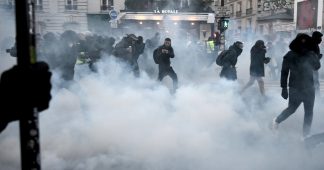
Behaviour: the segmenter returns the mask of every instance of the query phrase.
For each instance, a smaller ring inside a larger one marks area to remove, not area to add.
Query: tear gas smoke
[[[249,88],[243,96],[238,95],[241,84],[237,82],[230,82],[218,78],[219,70],[216,66],[206,67],[206,61],[197,54],[197,48],[188,48],[183,42],[187,42],[186,37],[176,34],[162,34],[162,39],[170,36],[175,52],[176,58],[171,60],[173,67],[179,78],[179,88],[174,95],[169,93],[168,84],[169,78],[161,83],[156,81],[157,75],[150,76],[142,70],[140,78],[136,78],[125,69],[126,66],[111,57],[106,57],[98,63],[98,73],[90,73],[87,67],[77,67],[76,72],[76,80],[67,88],[54,88],[50,109],[40,114],[40,122],[42,157],[42,163],[43,169],[54,170],[71,169],[76,170],[100,170],[104,169],[121,170],[127,169],[136,170],[185,170],[240,169],[253,170],[292,169],[296,170],[313,169],[321,169],[324,165],[322,159],[324,155],[323,146],[319,146],[311,155],[306,151],[300,139],[301,135],[303,111],[300,109],[280,126],[278,135],[274,133],[267,128],[272,119],[286,107],[287,102],[281,98],[279,88],[266,88],[266,98],[259,97],[257,88]],[[7,170],[18,169],[20,164],[18,129],[17,123],[12,123],[0,136],[0,163],[2,168]],[[248,78],[249,58],[249,51],[256,40],[252,36],[253,42],[245,42],[244,52],[238,59],[238,74],[240,81],[244,81]],[[315,103],[313,132],[324,130],[322,107],[319,100]],[[53,81],[54,87],[62,82],[54,71]],[[172,25],[173,32],[180,29]],[[157,67],[152,61],[150,65]],[[145,40],[150,36],[144,35]],[[150,53],[147,58],[152,58]]]
[[[10,49],[14,44],[15,38],[14,40],[15,34],[15,17],[13,12],[9,10],[4,9],[0,9],[0,16],[1,14],[0,21],[0,53],[1,57],[0,68],[0,73],[14,65],[16,63],[16,59],[11,57],[10,56],[6,51],[6,49]]]

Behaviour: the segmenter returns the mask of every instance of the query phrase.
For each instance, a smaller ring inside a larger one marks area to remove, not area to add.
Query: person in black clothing
[[[285,99],[289,98],[289,103],[287,108],[279,115],[273,119],[272,126],[273,129],[277,129],[279,124],[285,120],[296,111],[296,110],[303,101],[305,113],[304,117],[303,134],[305,137],[309,134],[312,122],[313,116],[313,111],[315,96],[315,92],[313,74],[314,70],[318,70],[321,65],[318,56],[314,52],[310,50],[311,41],[311,37],[306,34],[298,34],[296,38],[293,40],[289,46],[290,50],[284,57],[282,65],[281,76],[281,83],[282,91],[281,96]],[[289,95],[288,93],[287,86],[288,74],[289,76]]]
[[[1,77],[0,82],[0,101],[1,105],[0,110],[0,133],[4,130],[9,123],[13,121],[19,120],[28,109],[33,108],[37,108],[38,111],[42,111],[48,108],[51,97],[50,90],[51,92],[51,83],[50,81],[52,73],[49,70],[49,66],[44,62],[38,62],[28,67],[24,67],[16,66],[4,72]]]
[[[68,30],[61,34],[59,47],[58,56],[58,61],[57,70],[58,68],[60,72],[61,70],[61,77],[66,81],[72,81],[74,77],[74,67],[76,63],[77,59],[78,53],[77,49],[75,45],[79,40],[79,37],[74,31]]]
[[[157,62],[159,65],[159,69],[158,80],[161,81],[162,81],[163,78],[168,75],[172,78],[173,82],[173,90],[174,92],[177,88],[178,84],[178,80],[177,75],[171,66],[170,58],[174,58],[175,57],[173,49],[171,45],[171,40],[170,38],[166,38],[163,45],[154,50],[154,54],[156,57],[158,61]]]
[[[256,79],[257,81],[259,86],[260,92],[263,95],[265,95],[264,82],[262,78],[263,77],[265,76],[264,65],[270,62],[270,58],[266,57],[265,58],[266,51],[267,53],[266,48],[264,44],[264,41],[260,40],[258,40],[252,48],[251,51],[251,55],[250,74],[250,79],[249,81],[242,90],[241,93],[243,93],[248,87],[252,86]]]
[[[137,78],[138,77],[140,76],[140,72],[138,63],[138,59],[141,54],[143,54],[145,47],[145,43],[143,43],[143,38],[142,36],[138,36],[138,40],[135,42],[134,47],[135,47],[134,49],[131,65],[133,68],[134,74]]]
[[[324,35],[320,32],[318,31],[314,31],[316,32],[313,32],[312,37],[312,46],[311,48],[318,56],[320,60],[322,58],[322,54],[320,54],[320,50],[319,45],[322,41],[322,36]],[[314,84],[316,92],[316,94],[320,95],[320,86],[319,77],[319,73],[316,69],[316,71],[314,71]]]
[[[113,51],[113,55],[125,62],[129,64],[131,64],[133,55],[135,51],[135,44],[138,39],[134,34],[130,34],[126,36],[121,40],[121,41],[117,43],[114,50]]]
[[[243,49],[243,43],[239,41],[236,41],[234,44],[229,47],[228,51],[225,55],[223,61],[224,64],[223,65],[220,75],[221,78],[225,78],[229,80],[235,80],[237,79],[237,75],[235,65],[236,65],[238,56],[242,53]]]

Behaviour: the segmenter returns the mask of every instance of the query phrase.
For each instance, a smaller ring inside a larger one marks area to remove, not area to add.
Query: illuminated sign
[[[161,14],[177,14],[178,12],[178,10],[154,10],[154,13]]]

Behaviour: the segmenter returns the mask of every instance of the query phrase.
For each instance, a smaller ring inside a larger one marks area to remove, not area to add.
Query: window
[[[230,11],[233,16],[234,13],[234,4],[231,4],[230,7]]]
[[[252,6],[252,0],[248,0],[247,3],[246,13],[247,15],[252,14],[253,11],[251,10],[253,9]]]
[[[242,2],[238,2],[236,8],[236,17],[241,17],[242,13]]]
[[[35,9],[38,10],[43,10],[43,0],[35,0]]]
[[[242,2],[238,2],[237,5],[236,11],[239,12],[243,11],[242,10]]]
[[[252,0],[248,0],[247,3],[247,9],[253,8],[252,7]]]
[[[66,0],[66,2],[65,9],[68,10],[77,10],[77,0]]]
[[[101,0],[101,10],[104,11],[113,9],[113,4],[114,6],[113,1],[114,0]]]

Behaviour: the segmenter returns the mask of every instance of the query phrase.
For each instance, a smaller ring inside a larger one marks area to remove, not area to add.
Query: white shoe
[[[275,117],[272,122],[272,130],[277,130],[279,125],[280,124],[276,121],[277,117]]]

